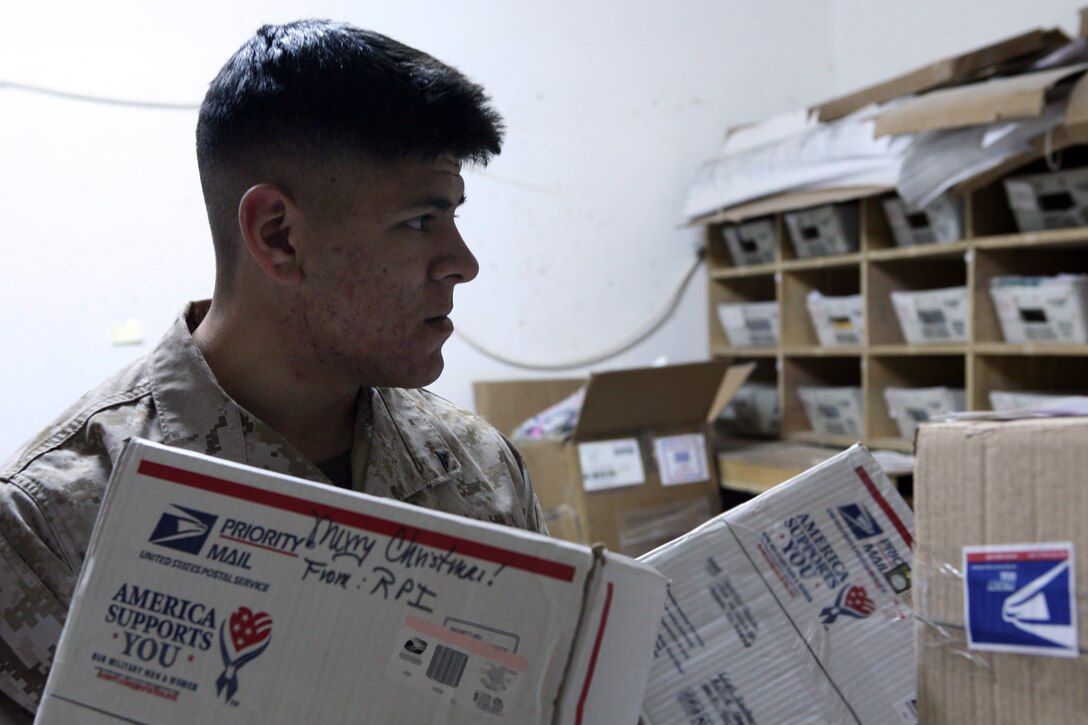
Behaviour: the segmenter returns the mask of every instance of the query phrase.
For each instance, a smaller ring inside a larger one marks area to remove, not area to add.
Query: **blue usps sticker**
[[[969,649],[1042,655],[1076,657],[1078,652],[1074,551],[1071,542],[964,547],[965,614]]]

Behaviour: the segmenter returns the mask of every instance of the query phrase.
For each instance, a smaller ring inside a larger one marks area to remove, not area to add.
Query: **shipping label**
[[[964,594],[965,618],[969,649],[1054,656],[1077,657],[1079,653],[1077,624],[1074,549],[1069,542],[999,545],[964,547]]]
[[[638,440],[634,438],[628,438],[578,444],[578,452],[584,487],[585,491],[594,491],[645,483],[645,474]]]

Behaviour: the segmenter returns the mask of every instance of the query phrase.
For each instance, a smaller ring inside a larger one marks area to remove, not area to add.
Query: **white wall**
[[[1058,28],[1075,38],[1079,30],[1079,9],[1087,4],[1082,0],[922,0],[830,0],[832,37],[832,66],[836,95],[891,77],[947,56],[953,55],[1038,28]]]
[[[47,86],[78,93],[172,102],[197,102],[221,63],[260,24],[305,16],[334,17],[387,33],[461,68],[488,88],[509,124],[505,152],[484,172],[470,174],[461,227],[481,262],[482,275],[457,296],[456,325],[504,354],[545,362],[578,357],[612,341],[642,321],[671,288],[692,255],[699,233],[678,228],[683,197],[698,163],[717,149],[724,126],[823,98],[831,91],[829,2],[793,2],[787,14],[770,4],[756,8],[746,0],[544,2],[225,2],[151,3],[119,0],[31,2],[0,3],[0,80]],[[185,300],[210,294],[214,270],[193,157],[194,112],[137,110],[50,99],[0,87],[0,216],[4,228],[0,326],[0,458],[108,373],[152,347]],[[644,344],[608,364],[614,367],[647,364],[662,355],[677,362],[706,356],[705,282],[698,276],[673,319]],[[527,375],[479,355],[455,337],[447,346],[447,371],[433,388],[463,405],[471,405],[471,380]],[[145,327],[144,345],[112,348],[107,331],[111,322],[136,317]]]
[[[456,65],[487,87],[509,123],[505,151],[487,170],[470,174],[461,227],[481,262],[481,276],[458,293],[455,323],[485,345],[507,355],[544,362],[580,357],[624,335],[655,309],[687,265],[699,232],[678,228],[683,198],[698,163],[716,152],[724,127],[817,101],[1032,27],[1060,25],[1075,34],[1079,0],[981,0],[886,2],[863,0],[782,0],[757,5],[746,0],[502,2],[235,1],[170,4],[120,0],[31,2],[0,3],[0,79],[105,96],[197,103],[220,64],[259,24],[308,16],[333,17],[382,31]],[[63,101],[0,88],[0,218],[3,222],[3,282],[0,286],[0,458],[113,369],[150,348],[186,299],[209,295],[214,273],[193,155],[194,111],[148,111]],[[675,363],[706,356],[705,281],[699,275],[671,321],[643,344],[606,366],[644,365],[664,355]],[[455,337],[447,346],[447,371],[433,389],[469,407],[472,380],[532,375],[489,360]],[[145,343],[135,347],[111,347],[108,325],[129,317],[144,323]]]

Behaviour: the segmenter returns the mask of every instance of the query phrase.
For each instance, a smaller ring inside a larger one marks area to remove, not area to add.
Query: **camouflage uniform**
[[[0,721],[22,708],[34,709],[42,691],[107,480],[126,438],[138,437],[328,484],[321,471],[270,428],[238,406],[218,385],[190,334],[207,311],[207,302],[190,305],[155,349],[88,394],[0,468]],[[353,489],[469,517],[542,532],[546,529],[523,462],[507,441],[484,421],[421,389],[364,388],[360,395],[352,458]]]

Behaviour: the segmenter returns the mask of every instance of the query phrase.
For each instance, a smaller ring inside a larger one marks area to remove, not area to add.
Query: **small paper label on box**
[[[578,444],[578,451],[583,481],[583,486],[586,491],[593,491],[644,483],[645,475],[642,463],[638,440],[634,438],[612,440]]]
[[[686,434],[655,439],[655,452],[662,485],[668,486],[707,481],[709,478],[706,461],[706,444],[702,434]]]
[[[1067,542],[1032,544],[964,547],[965,616],[969,649],[1028,654],[1071,657],[1079,656],[1078,645],[1074,556],[1073,545]]]

